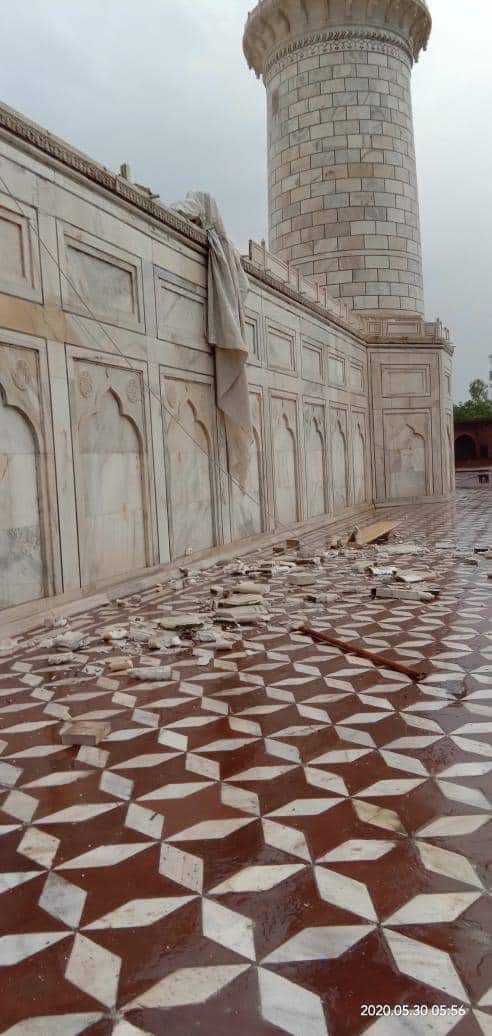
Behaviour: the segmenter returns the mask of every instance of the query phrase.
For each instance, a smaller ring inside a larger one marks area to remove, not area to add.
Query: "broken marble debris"
[[[118,656],[113,658],[109,659],[108,665],[111,672],[124,672],[133,669],[133,662],[131,658],[127,656]]]
[[[70,652],[77,651],[88,644],[89,639],[86,635],[76,631],[69,631],[54,638],[53,643],[53,647],[58,650],[64,652]]]
[[[62,727],[60,735],[62,743],[68,745],[91,746],[96,746],[102,740],[109,735],[111,729],[110,724],[100,721],[89,721],[75,720],[67,723]]]
[[[67,665],[75,661],[76,657],[74,653],[70,651],[71,652],[61,652],[54,655],[49,655],[47,661],[49,666],[60,666]]]
[[[250,606],[248,607],[233,607],[229,609],[225,607],[217,610],[215,618],[217,622],[247,624],[251,624],[268,621],[270,617],[264,608],[257,606]]]
[[[66,617],[62,615],[57,615],[52,612],[45,617],[43,621],[43,625],[47,628],[60,628],[65,626],[69,623]]]
[[[289,585],[301,587],[311,585],[317,581],[318,573],[314,572],[290,572],[287,577],[287,581]]]
[[[415,570],[397,570],[395,574],[395,578],[397,582],[401,582],[410,585],[420,583],[434,578],[434,574],[429,572],[422,572]]]
[[[391,543],[376,548],[376,553],[378,557],[388,557],[420,555],[428,553],[428,549],[421,544],[409,543]]]
[[[128,635],[127,629],[123,627],[110,627],[102,631],[102,637],[103,641],[108,642],[127,639]]]
[[[251,581],[243,581],[234,587],[234,593],[243,595],[256,594],[264,595],[270,592],[270,586],[266,583],[258,583]]]
[[[12,653],[17,649],[19,645],[15,640],[11,639],[7,639],[0,642],[0,657],[8,655]]]
[[[419,601],[423,603],[430,603],[434,601],[435,593],[428,591],[399,588],[395,586],[390,586],[386,585],[372,588],[371,592],[372,598],[389,599],[396,599],[404,601]]]
[[[232,594],[220,599],[215,602],[217,609],[239,607],[244,607],[257,605],[261,605],[264,603],[262,594],[238,594],[232,593]]]
[[[160,619],[158,624],[162,629],[170,631],[198,628],[202,627],[205,623],[205,619],[203,615],[186,613],[180,614],[177,613],[172,616],[167,616]]]
[[[306,602],[320,604],[330,604],[338,600],[338,595],[336,593],[318,592],[309,592],[304,595],[304,599]]]
[[[172,679],[172,669],[168,666],[150,666],[136,667],[128,674],[142,681],[168,681]]]

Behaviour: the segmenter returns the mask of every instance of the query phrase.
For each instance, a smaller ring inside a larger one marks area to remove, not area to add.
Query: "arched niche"
[[[289,419],[286,413],[282,411],[274,423],[275,487],[275,512],[276,522],[280,525],[287,525],[298,522],[299,518],[296,443],[296,437],[291,427]]]
[[[325,441],[322,412],[319,407],[310,407],[305,412],[306,455],[307,516],[311,518],[325,513],[326,509],[325,462]]]
[[[348,505],[347,478],[347,445],[346,436],[341,423],[340,419],[337,418],[334,423],[332,435],[332,461],[333,483],[333,495],[334,509],[335,513],[345,510]]]
[[[253,425],[248,472],[244,487],[244,493],[236,482],[232,482],[233,521],[234,539],[239,539],[255,536],[262,532],[263,527],[262,506],[261,451],[261,444],[258,430]]]
[[[426,442],[425,436],[400,415],[395,415],[391,428],[388,451],[389,457],[389,467],[390,499],[425,496],[427,492],[427,475]]]
[[[197,552],[215,545],[215,531],[211,443],[208,431],[193,401],[188,397],[179,408],[179,420],[170,415],[167,425],[167,446],[170,469],[170,501],[173,557],[177,558],[183,556],[188,547]]]
[[[366,462],[366,447],[365,430],[360,420],[356,420],[354,425],[353,436],[353,467],[354,489],[354,503],[359,504],[365,502],[367,497]]]
[[[455,440],[455,457],[457,463],[465,463],[471,461],[475,461],[477,458],[477,447],[474,438],[468,434],[460,434]]]
[[[46,594],[46,576],[42,545],[39,475],[39,452],[37,438],[30,422],[19,409],[8,403],[6,394],[0,383],[0,608],[5,608],[41,598]]]
[[[79,443],[81,474],[82,498],[79,502],[79,511],[82,521],[82,543],[84,563],[84,581],[91,583],[116,575],[144,568],[147,562],[142,477],[142,448],[139,434],[132,420],[122,413],[120,403],[113,389],[108,389],[99,398],[96,410],[84,417],[79,425]]]

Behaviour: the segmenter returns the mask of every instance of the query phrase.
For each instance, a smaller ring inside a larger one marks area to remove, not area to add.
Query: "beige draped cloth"
[[[185,200],[174,204],[172,208],[191,221],[202,227],[207,233],[209,247],[208,264],[208,299],[207,332],[208,342],[215,349],[217,406],[224,413],[231,476],[244,488],[247,481],[251,446],[253,440],[246,365],[248,358],[248,349],[245,338],[244,303],[249,290],[249,281],[243,269],[240,256],[228,237],[216,202],[208,193],[192,191],[187,193]]]

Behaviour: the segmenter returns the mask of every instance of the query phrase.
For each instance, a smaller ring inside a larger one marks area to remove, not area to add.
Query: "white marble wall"
[[[0,196],[0,224],[11,251],[3,250],[0,271],[0,603],[4,618],[23,618],[49,597],[73,598],[191,554],[195,558],[234,542],[352,513],[372,502],[452,490],[449,437],[450,402],[444,402],[450,363],[437,346],[420,353],[367,344],[363,323],[349,320],[326,299],[326,308],[297,281],[291,287],[263,267],[247,261],[251,289],[247,301],[248,368],[254,437],[246,494],[229,478],[224,424],[215,404],[214,357],[205,337],[207,252],[200,234],[183,232],[163,211],[158,220],[91,181],[93,167],[77,172],[3,129],[0,105],[0,171],[9,191]]]

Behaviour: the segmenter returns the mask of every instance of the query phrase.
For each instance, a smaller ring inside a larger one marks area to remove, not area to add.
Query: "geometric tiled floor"
[[[368,579],[353,572],[354,555],[327,561],[320,571],[318,587],[340,594],[332,605],[306,605],[281,572],[272,581],[269,624],[244,632],[235,649],[200,667],[190,652],[174,657],[174,681],[155,683],[108,675],[107,658],[121,651],[101,642],[100,628],[140,617],[150,623],[170,611],[206,609],[211,582],[235,582],[216,567],[178,590],[169,588],[78,616],[71,625],[90,637],[74,666],[61,671],[49,667],[41,629],[21,638],[16,653],[0,661],[0,1027],[13,1036],[129,1036],[139,1034],[273,1036],[440,1034],[492,1035],[492,582],[487,580],[492,561],[470,568],[434,544],[444,540],[468,547],[492,541],[492,491],[460,490],[455,503],[405,508],[403,534],[430,548],[419,560],[431,569],[443,592],[433,605],[370,599]],[[301,613],[315,626],[411,665],[425,660],[430,675],[419,685],[361,659],[313,643],[292,629]],[[110,720],[111,734],[98,748],[65,748],[58,733],[67,716]],[[388,1005],[391,1017],[377,1016],[377,1005]],[[305,542],[323,544],[323,536],[311,534]],[[132,642],[127,651],[147,651]]]

